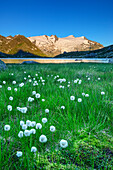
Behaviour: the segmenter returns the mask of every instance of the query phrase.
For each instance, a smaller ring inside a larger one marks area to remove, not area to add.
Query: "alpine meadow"
[[[111,170],[113,167],[113,64],[108,64],[82,63],[71,63],[69,64],[7,64],[7,69],[0,71],[0,143],[1,147],[0,154],[0,165],[2,170],[27,169],[27,170],[38,169],[49,170],[53,169],[58,170],[84,170],[86,169],[91,170],[96,169],[103,170],[107,169]]]

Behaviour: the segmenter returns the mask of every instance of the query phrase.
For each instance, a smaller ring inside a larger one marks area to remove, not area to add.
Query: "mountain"
[[[80,37],[76,37],[72,35],[63,38],[59,38],[55,35],[47,36],[48,35],[30,37],[26,38],[25,36],[21,35],[15,35],[13,38],[11,35],[6,37],[0,35],[0,52],[2,52],[2,56],[4,55],[3,53],[10,55],[14,55],[24,57],[26,52],[27,57],[28,56],[32,56],[35,55],[45,57],[54,57],[57,55],[62,54],[65,52],[85,51],[90,51],[103,48],[103,45],[100,44],[94,41],[89,40],[85,37],[84,36]]]
[[[47,55],[50,56],[54,57],[55,56],[59,54],[61,54],[65,52],[80,51],[84,51],[100,49],[104,47],[104,46],[99,43],[98,43],[94,41],[89,40],[85,37],[84,36],[80,37],[76,37],[72,35],[68,36],[69,37],[59,38],[55,35],[48,36],[46,35],[42,35],[44,36],[40,36],[28,37],[29,40],[34,44],[43,52]]]
[[[39,48],[28,39],[25,36],[21,35],[15,35],[14,37],[10,36],[6,37],[0,35],[0,52],[8,54],[13,54],[18,53],[18,51],[22,50],[28,53],[33,53],[31,54],[42,56],[46,56]]]
[[[84,51],[70,52],[66,52],[62,54],[55,56],[55,58],[112,58],[112,63],[113,61],[113,45],[111,45],[97,50],[89,51]]]

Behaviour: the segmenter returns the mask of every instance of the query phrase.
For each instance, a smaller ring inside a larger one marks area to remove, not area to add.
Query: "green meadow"
[[[0,72],[0,148],[0,161],[1,161],[0,165],[2,170],[14,169],[19,170],[29,170],[36,169],[49,170],[53,169],[57,170],[83,170],[87,169],[89,170],[98,169],[100,170],[113,169],[113,64],[102,64],[76,63],[74,64],[48,64],[14,65],[8,64],[6,70]],[[40,142],[40,135],[45,135],[45,138]],[[35,124],[40,123],[42,127],[37,128]],[[22,124],[22,120],[27,127],[25,130]],[[54,131],[50,130],[51,125],[55,127]],[[31,123],[30,125],[26,125],[28,119]],[[46,118],[47,122],[43,122],[42,118]],[[30,148],[35,147],[35,152]],[[21,130],[22,136],[18,135]],[[64,141],[61,146],[61,140],[65,140]]]

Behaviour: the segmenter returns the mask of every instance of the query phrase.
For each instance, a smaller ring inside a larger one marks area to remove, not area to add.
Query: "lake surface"
[[[87,62],[98,63],[108,63],[109,59],[101,58],[0,58],[3,62],[8,63],[16,63],[20,64],[24,62],[25,61],[34,61],[40,63],[77,63],[84,62],[89,63]]]

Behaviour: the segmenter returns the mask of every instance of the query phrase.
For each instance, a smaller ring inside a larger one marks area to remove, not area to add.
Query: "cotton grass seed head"
[[[61,110],[62,108],[64,111],[65,107],[66,106],[61,106]]]
[[[78,98],[78,102],[82,102],[82,99],[80,98]]]
[[[32,95],[35,95],[36,93],[36,91],[32,91]]]
[[[15,93],[17,90],[17,88],[14,88]]]
[[[23,126],[24,125],[24,121],[20,121],[20,125]]]
[[[45,123],[47,122],[47,118],[42,118],[42,122]]]
[[[28,120],[27,119],[26,124],[29,128],[31,126],[31,122],[32,121]]]
[[[74,80],[74,83],[77,83],[77,80]]]
[[[35,121],[31,121],[31,127],[33,127],[37,124],[36,123]]]
[[[17,157],[21,157],[22,156],[22,152],[21,151],[17,151],[16,155]]]
[[[49,113],[49,109],[45,109],[45,113]]]
[[[85,94],[85,97],[89,97],[89,94]]]
[[[78,84],[81,84],[82,80],[79,80]]]
[[[6,84],[6,81],[3,81],[3,84]]]
[[[55,126],[50,126],[50,131],[53,132],[56,130]]]
[[[5,125],[4,128],[5,131],[9,131],[10,129],[10,125]]]
[[[30,151],[35,153],[37,150],[37,148],[33,146],[31,149],[32,150]]]
[[[36,124],[36,129],[41,129],[42,127],[43,126],[39,123]]]
[[[75,96],[71,96],[70,99],[70,100],[74,101],[72,100],[75,100]]]
[[[12,95],[11,97],[10,95],[9,100],[11,100],[12,102],[13,99]]]
[[[0,88],[2,88],[2,85],[0,85]]]
[[[13,81],[12,84],[16,84],[16,81]]]
[[[22,124],[22,129],[25,130],[27,129],[27,125],[25,123],[23,126]]]
[[[23,131],[21,131],[18,133],[18,137],[21,138],[23,137]]]
[[[12,106],[10,105],[8,105],[7,108],[9,111],[12,111]]]
[[[82,96],[85,96],[85,93],[82,93]]]
[[[30,102],[34,101],[34,98],[30,97],[28,98],[28,102]]]
[[[6,88],[8,89],[9,92],[11,89],[11,87]]]
[[[105,95],[105,91],[104,93],[102,90],[101,95]]]
[[[60,142],[60,146],[63,148],[66,148],[68,146],[68,142],[67,141],[62,139]]]
[[[23,107],[21,109],[20,107],[20,111],[23,113],[26,113],[27,111],[27,107]]]
[[[26,130],[25,129],[24,134],[27,138],[28,135],[29,137],[31,133],[30,134],[30,130]]]
[[[35,129],[31,129],[30,132],[30,134],[36,134],[36,130]]]
[[[43,143],[47,142],[47,137],[45,135],[41,135],[39,138],[39,142]]]
[[[35,96],[36,98],[40,98],[40,94],[38,92]]]

